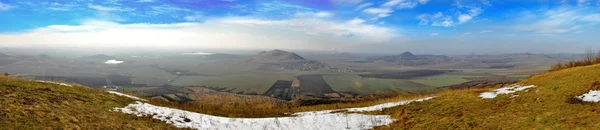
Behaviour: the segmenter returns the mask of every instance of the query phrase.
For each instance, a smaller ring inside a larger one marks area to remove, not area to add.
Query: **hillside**
[[[8,55],[3,53],[0,53],[0,58],[5,58],[12,57]]]
[[[316,70],[321,68],[325,68],[328,66],[318,61],[311,60],[307,60],[295,53],[279,50],[273,50],[269,51],[264,51],[252,56],[248,57],[245,61],[246,62],[260,63],[265,64],[260,68],[265,69],[279,69],[298,70],[305,71]]]
[[[459,90],[451,90],[437,94],[433,100],[384,110],[381,114],[388,114],[399,120],[390,125],[379,129],[479,129],[499,128],[508,129],[600,129],[600,104],[588,102],[584,102],[574,97],[583,94],[591,90],[600,90],[600,65],[594,65],[592,66],[580,67],[545,73],[533,76],[518,83],[520,84],[537,86],[512,94],[502,94],[495,98],[491,99],[482,99],[480,94],[483,92],[493,91],[494,88],[486,88]]]
[[[113,60],[118,59],[112,56],[110,56],[103,54],[99,54],[97,55],[88,56],[80,57],[80,59],[91,60],[101,60],[99,61]]]
[[[55,84],[35,82],[2,76],[0,76],[0,103],[2,106],[0,109],[0,129],[8,128],[9,129],[174,129],[175,127],[150,118],[124,114],[110,111],[112,109],[116,107],[122,107],[134,102],[134,100],[108,93],[102,90],[88,88],[77,86],[63,86]]]
[[[600,64],[561,70],[539,74],[518,82],[514,88],[497,88],[501,86],[455,90],[447,90],[437,94],[411,96],[413,97],[432,97],[415,100],[404,100],[411,97],[400,97],[364,102],[335,104],[303,107],[289,106],[285,108],[276,108],[273,103],[262,98],[248,99],[249,96],[223,95],[202,95],[217,92],[196,88],[190,88],[185,92],[164,95],[156,98],[175,97],[179,98],[183,96],[202,100],[186,104],[162,102],[158,98],[147,103],[137,102],[131,99],[108,93],[102,90],[75,86],[36,82],[0,76],[0,103],[7,104],[0,109],[0,113],[4,118],[0,118],[0,126],[11,128],[34,129],[86,128],[105,129],[174,129],[174,127],[161,121],[167,121],[181,128],[219,128],[232,129],[245,127],[249,128],[302,129],[304,125],[313,128],[338,128],[349,127],[357,129],[367,129],[378,125],[377,129],[488,129],[492,128],[515,129],[600,129],[600,104],[583,101],[575,97],[593,90],[600,90]],[[148,117],[138,117],[133,114],[156,115],[155,120]],[[272,117],[274,116],[286,116],[275,118],[228,118],[231,117]],[[281,113],[295,113],[299,116],[291,116]],[[204,101],[225,100],[218,102],[204,103]],[[256,122],[259,124],[247,124],[247,122]],[[246,108],[240,111],[235,108]],[[335,111],[346,111],[351,113],[339,112]],[[226,116],[219,117],[211,115]],[[349,120],[355,123],[348,123]]]
[[[275,63],[288,62],[301,61],[305,60],[304,58],[295,53],[279,50],[272,50],[270,51],[265,51],[261,52],[256,55],[249,57],[246,61],[250,62],[263,63]]]

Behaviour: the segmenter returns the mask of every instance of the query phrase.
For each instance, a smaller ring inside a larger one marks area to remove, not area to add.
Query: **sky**
[[[37,1],[19,0],[0,0],[0,47],[19,48],[35,47],[94,48],[126,48],[213,49],[253,49],[258,50],[283,49],[346,52],[369,52],[400,53],[405,51],[433,54],[481,54],[504,53],[573,53],[582,52],[590,48],[600,48],[597,36],[600,36],[600,0],[103,0],[99,1],[89,0],[41,0]]]

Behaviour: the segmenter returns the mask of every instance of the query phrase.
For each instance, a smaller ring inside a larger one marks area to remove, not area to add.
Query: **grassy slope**
[[[379,129],[496,129],[500,128],[505,129],[600,129],[600,104],[596,103],[583,103],[573,100],[575,95],[580,95],[587,92],[592,89],[599,90],[599,86],[591,86],[595,82],[600,81],[600,65],[581,67],[546,73],[536,75],[522,81],[521,84],[528,85],[535,85],[538,87],[516,93],[521,96],[515,98],[511,98],[507,95],[501,95],[494,99],[482,99],[478,97],[480,92],[493,90],[493,88],[486,88],[448,91],[437,94],[436,98],[432,100],[394,108],[388,109],[382,112],[391,115],[398,120],[390,126],[386,127],[382,127]]]
[[[117,112],[108,111],[115,107],[123,107],[135,101],[128,98],[117,96],[113,94],[109,94],[101,90],[93,89],[82,87],[69,87],[43,83],[39,83],[18,79],[2,76],[0,76],[0,104],[2,104],[0,108],[0,129],[64,129],[78,129],[76,128],[88,129],[175,129],[173,126],[147,117],[137,117],[134,115],[128,115]]]

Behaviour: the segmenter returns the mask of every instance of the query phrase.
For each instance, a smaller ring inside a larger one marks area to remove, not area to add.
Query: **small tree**
[[[596,58],[597,54],[596,54],[590,49],[586,49],[585,53],[584,54],[584,58],[583,62],[586,62],[583,64],[592,64],[592,63]]]

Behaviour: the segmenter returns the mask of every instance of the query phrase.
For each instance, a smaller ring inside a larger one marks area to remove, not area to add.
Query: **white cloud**
[[[484,30],[480,31],[480,33],[490,33],[495,31],[492,30]]]
[[[15,8],[15,7],[4,3],[0,1],[0,11],[5,11]]]
[[[422,14],[416,17],[420,20],[420,25],[427,25],[431,24],[431,26],[440,26],[447,27],[454,26],[454,21],[451,20],[451,17],[447,16],[445,16],[442,12],[438,12],[434,14]]]
[[[354,19],[347,22],[353,25],[357,25],[361,24],[365,22],[365,20],[357,18],[354,18]]]
[[[475,17],[480,14],[481,14],[482,10],[481,8],[473,8],[469,10],[467,14],[460,14],[458,17],[459,24],[465,23],[473,19],[473,17]]]
[[[332,17],[333,15],[333,13],[329,12],[322,11],[317,13],[314,15],[317,17],[325,18],[328,17]]]
[[[434,33],[430,34],[432,36],[436,36],[440,34],[438,33]]]
[[[382,8],[395,8],[402,9],[413,8],[417,6],[419,4],[425,4],[429,1],[427,0],[391,0],[381,5]]]
[[[373,3],[369,3],[371,2],[367,3],[364,3],[359,5],[355,7],[355,10],[361,10],[365,8],[369,7],[373,5]]]
[[[374,15],[374,16],[373,20],[377,20],[377,19],[386,17],[390,16],[390,13],[394,12],[391,9],[387,8],[368,8],[364,10],[363,11],[363,12],[369,14]]]
[[[192,10],[181,8],[169,5],[160,5],[158,6],[152,6],[150,7],[152,10],[150,14],[155,15],[168,14],[182,11],[185,12],[192,12]]]
[[[461,14],[461,16],[460,14],[458,18],[459,22],[460,23],[464,23],[472,19],[472,16],[471,15]]]
[[[356,19],[340,22],[314,18],[297,18],[282,20],[268,20],[240,17],[212,19],[201,23],[147,24],[149,23],[122,24],[106,21],[89,20],[77,25],[53,25],[35,29],[21,33],[0,34],[0,46],[28,46],[44,45],[74,47],[147,47],[170,48],[183,47],[209,48],[243,48],[258,49],[262,48],[301,49],[343,48],[355,44],[386,43],[397,40],[402,40],[402,36],[397,34],[393,29],[364,23],[364,20]],[[303,45],[298,47],[292,45]]]
[[[130,11],[134,11],[135,9],[130,8],[126,8],[112,7],[108,7],[99,5],[95,5],[92,4],[88,5],[88,8],[94,9],[100,11],[123,11],[125,12]]]
[[[585,8],[569,8],[563,7],[549,10],[541,14],[537,15],[532,15],[529,13],[524,13],[517,17],[524,17],[524,19],[521,19],[519,24],[514,25],[514,29],[520,31],[529,31],[539,33],[560,33],[575,32],[582,31],[582,29],[588,29],[584,27],[595,26],[593,25],[600,21],[600,14],[592,14],[588,12]]]
[[[450,27],[465,23],[471,20],[483,12],[482,8],[477,7],[473,7],[466,11],[468,13],[463,13],[459,12],[455,13],[457,15],[445,15],[441,12],[438,12],[434,14],[422,14],[417,16],[417,19],[421,20],[420,21],[419,25],[428,25],[435,26]],[[455,18],[457,21],[452,20]]]
[[[183,18],[187,21],[193,22],[198,21],[200,21],[203,17],[205,15],[200,14],[196,14],[194,15],[186,16]]]
[[[387,2],[380,6],[385,7],[392,7],[397,5],[404,1],[405,0],[391,0]]]

